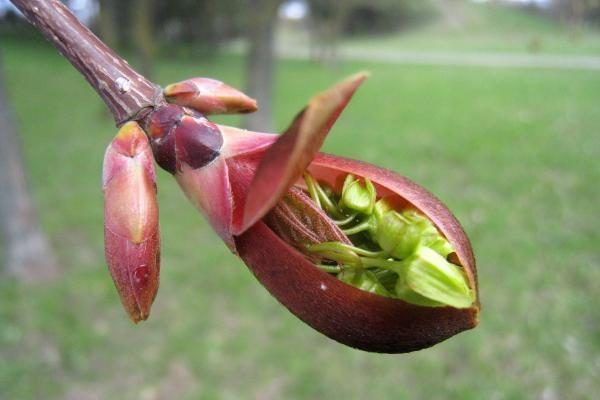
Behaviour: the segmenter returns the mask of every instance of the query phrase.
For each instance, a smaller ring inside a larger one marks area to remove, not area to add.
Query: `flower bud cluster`
[[[367,74],[360,72],[312,98],[282,135],[253,132],[211,123],[204,115],[253,112],[256,108],[255,101],[221,82],[206,78],[194,78],[168,86],[163,93],[165,102],[161,101],[139,121],[125,124],[108,148],[104,161],[103,184],[105,203],[105,246],[107,263],[126,310],[135,322],[147,319],[158,287],[160,264],[160,241],[154,168],[152,160],[172,174],[185,194],[201,212],[230,249],[242,258],[260,282],[286,307],[309,325],[326,335],[352,347],[379,352],[407,352],[430,346],[477,325],[479,303],[475,298],[477,287],[475,263],[470,244],[459,223],[442,203],[420,186],[397,174],[365,163],[318,152],[326,136]],[[303,174],[306,186],[297,185]]]
[[[339,279],[360,289],[381,295],[398,298],[410,303],[426,306],[452,306],[458,308],[469,308],[474,301],[474,294],[461,267],[446,260],[455,250],[428,218],[410,207],[398,212],[391,204],[391,199],[377,199],[376,188],[369,179],[361,180],[347,174],[340,195],[336,195],[332,189],[324,187],[310,176],[305,176],[307,189],[314,202],[318,204],[333,218],[343,218],[337,221],[351,240],[353,245],[337,242],[327,242],[307,246],[309,253],[319,255],[323,263],[318,266],[328,272],[336,274]]]

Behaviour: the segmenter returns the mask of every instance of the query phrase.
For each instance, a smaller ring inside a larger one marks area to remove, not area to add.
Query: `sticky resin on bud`
[[[309,174],[305,174],[305,189],[313,204],[320,208],[341,230],[351,242],[329,241],[307,244],[304,248],[305,254],[322,270],[337,276],[342,281],[357,288],[387,297],[396,298],[412,304],[430,307],[441,307],[470,308],[475,301],[475,294],[462,267],[447,260],[455,249],[426,216],[411,208],[399,209],[393,206],[390,198],[378,199],[375,187],[369,179],[358,178],[350,174],[346,175],[340,192],[330,189],[322,189],[324,185]],[[327,209],[323,204],[331,204]]]
[[[160,263],[159,258],[159,242],[158,209],[156,195],[155,176],[152,153],[145,133],[137,123],[129,122],[123,126],[106,151],[103,168],[104,218],[105,256],[114,282],[125,309],[135,323],[147,319],[158,288]]]

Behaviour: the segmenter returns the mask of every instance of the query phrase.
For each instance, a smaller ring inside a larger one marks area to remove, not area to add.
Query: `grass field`
[[[539,13],[526,12],[496,3],[448,2],[448,6],[442,7],[437,18],[432,18],[430,22],[414,29],[408,29],[381,37],[361,37],[346,41],[344,47],[352,50],[363,49],[371,51],[375,50],[464,52],[493,53],[497,52],[549,54],[596,55],[600,54],[600,36],[597,30],[589,27],[572,27],[557,22]],[[443,6],[446,2],[439,1]]]
[[[310,95],[352,72],[367,68],[372,74],[327,140],[325,151],[375,163],[409,176],[441,197],[457,215],[471,236],[478,261],[483,309],[480,327],[430,349],[407,355],[376,355],[348,349],[311,330],[270,297],[241,262],[228,252],[166,173],[159,173],[159,193],[163,241],[161,287],[150,320],[134,327],[124,314],[103,260],[100,175],[103,150],[116,132],[91,88],[47,44],[7,41],[2,43],[10,92],[18,118],[30,176],[44,225],[59,256],[64,273],[58,282],[27,287],[5,278],[0,281],[0,399],[210,399],[214,398],[305,399],[525,399],[588,399],[600,390],[600,274],[598,205],[600,174],[600,78],[598,72],[398,66],[348,63],[334,72],[306,62],[283,62],[278,66],[275,105],[278,128],[283,128]],[[212,76],[239,86],[244,60],[231,55],[206,61],[180,59],[159,61],[157,81],[162,84],[196,75]],[[219,120],[237,124],[237,117]]]

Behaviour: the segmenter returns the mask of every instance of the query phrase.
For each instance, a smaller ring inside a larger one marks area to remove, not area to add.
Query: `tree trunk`
[[[153,62],[156,51],[156,47],[154,42],[153,27],[153,20],[154,0],[135,0],[131,12],[133,15],[133,35],[138,63],[138,69],[145,78],[151,79],[153,74]]]
[[[119,47],[120,41],[117,26],[117,20],[116,0],[100,0],[100,9],[98,23],[99,35],[101,38],[109,47],[114,49]]]
[[[42,281],[52,279],[58,275],[58,269],[53,253],[41,228],[35,211],[34,202],[30,193],[22,157],[19,139],[16,132],[16,127],[9,107],[0,58],[0,189],[0,226],[4,240],[4,263],[6,272],[20,280],[30,282]]]
[[[274,30],[276,23],[277,10],[281,2],[280,0],[249,0],[250,11],[248,33],[249,49],[247,57],[247,94],[257,100],[260,110],[246,117],[245,127],[250,130],[269,132],[273,130],[273,121],[271,105],[271,100],[273,93],[274,63]]]
[[[216,35],[216,31],[215,27],[217,16],[216,10],[217,4],[213,1],[198,1],[190,11],[193,18],[190,29],[192,33],[194,52],[203,57],[209,57],[214,56],[217,52],[220,44],[219,39]]]
[[[314,0],[309,2],[310,9],[309,24],[309,35],[310,45],[309,49],[310,59],[330,67],[337,67],[339,62],[339,41],[342,36],[345,22],[348,17],[350,9],[350,5],[347,1],[321,0]]]

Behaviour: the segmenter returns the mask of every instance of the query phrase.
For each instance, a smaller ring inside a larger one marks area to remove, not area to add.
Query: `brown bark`
[[[161,91],[159,87],[136,72],[126,62],[103,43],[86,27],[77,20],[59,0],[11,0],[15,6],[21,10],[27,18],[81,73],[106,103],[118,126],[129,120],[142,119],[152,108],[161,95]]]
[[[281,0],[249,0],[249,6],[250,14],[248,18],[250,22],[248,33],[249,50],[247,57],[246,75],[247,79],[247,94],[257,100],[259,107],[258,112],[247,115],[245,122],[245,127],[250,130],[268,132],[273,130],[273,123],[271,103],[274,75],[274,30],[276,23],[277,11]]]
[[[58,270],[54,255],[40,226],[27,180],[18,137],[13,117],[9,107],[0,58],[0,189],[0,228],[4,241],[4,259],[5,271],[10,275],[22,281],[33,282],[51,279],[58,275]]]

